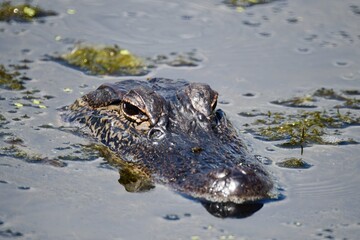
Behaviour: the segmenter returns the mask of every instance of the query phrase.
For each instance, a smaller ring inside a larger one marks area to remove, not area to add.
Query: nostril
[[[149,130],[148,134],[148,138],[154,140],[159,140],[165,136],[165,133],[163,129],[159,128],[153,128]]]

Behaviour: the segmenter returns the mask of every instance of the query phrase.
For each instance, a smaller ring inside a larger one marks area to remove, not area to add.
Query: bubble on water
[[[243,24],[250,27],[258,27],[262,24],[260,22],[245,20],[241,22],[243,23]]]
[[[175,221],[180,220],[180,217],[176,214],[168,214],[162,218],[166,219],[164,220]]]
[[[356,78],[356,74],[355,74],[351,72],[347,72],[349,73],[345,73],[340,76],[342,79],[347,80],[355,80]]]
[[[258,33],[259,35],[260,36],[266,38],[272,37],[272,33],[266,32],[262,32]]]
[[[300,54],[309,54],[313,52],[311,48],[305,47],[299,47],[295,49],[296,52]]]
[[[291,17],[287,19],[287,22],[291,24],[295,24],[299,22],[301,20],[299,18],[295,17]]]
[[[334,48],[338,46],[338,44],[334,42],[326,41],[322,41],[320,44],[321,47],[328,48]]]
[[[310,42],[312,42],[318,38],[319,37],[315,34],[311,34],[307,36],[303,39]]]
[[[335,60],[333,63],[334,66],[339,67],[348,67],[351,63],[350,61],[344,60]]]

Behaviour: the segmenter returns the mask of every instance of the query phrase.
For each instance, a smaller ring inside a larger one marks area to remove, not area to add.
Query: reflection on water
[[[216,217],[223,218],[244,218],[248,217],[252,215],[263,207],[263,204],[254,202],[255,203],[248,203],[238,204],[231,202],[201,202],[201,203],[209,213]]]
[[[245,218],[250,216],[262,208],[264,204],[259,202],[251,202],[240,204],[235,203],[231,202],[216,202],[204,201],[200,200],[200,202],[205,209],[212,215],[219,218]],[[142,172],[132,168],[124,167],[119,170],[120,177],[118,181],[128,192],[145,192],[155,188],[154,184],[149,177]],[[192,197],[184,196],[185,197],[195,201],[199,201],[197,199],[193,199]]]

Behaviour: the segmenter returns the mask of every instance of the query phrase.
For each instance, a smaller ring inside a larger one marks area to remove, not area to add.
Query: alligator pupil
[[[138,115],[141,111],[135,106],[127,102],[124,102],[123,105],[123,110],[127,115],[131,116]]]

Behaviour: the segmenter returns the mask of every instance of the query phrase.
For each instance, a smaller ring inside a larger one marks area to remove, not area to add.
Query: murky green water
[[[33,1],[47,10],[54,10],[59,14],[29,23],[0,22],[0,63],[12,72],[18,71],[26,89],[14,91],[0,88],[0,238],[35,239],[357,239],[360,233],[360,209],[359,145],[348,142],[342,145],[311,145],[305,148],[302,156],[300,148],[281,148],[276,141],[264,141],[249,133],[246,124],[252,124],[255,119],[240,113],[279,112],[296,115],[301,109],[270,103],[274,101],[309,95],[321,88],[333,89],[337,92],[348,90],[360,90],[360,29],[358,25],[360,3],[354,0],[278,1],[246,8],[232,7],[219,1],[198,0],[190,2],[153,0],[115,1],[54,1]],[[58,109],[73,102],[78,97],[105,82],[112,82],[130,78],[125,76],[94,76],[50,60],[49,56],[56,56],[70,51],[78,42],[99,45],[117,45],[144,59],[152,59],[154,65],[146,76],[131,77],[138,79],[153,77],[182,78],[195,82],[206,82],[220,93],[220,107],[224,110],[243,135],[254,153],[270,158],[272,162],[269,168],[283,189],[284,200],[267,203],[250,217],[239,219],[220,219],[212,216],[198,203],[183,197],[160,185],[147,193],[128,193],[117,181],[119,177],[117,170],[106,165],[97,154],[84,147],[91,141],[75,134],[61,121]],[[327,140],[342,139],[360,142],[360,126],[350,126],[331,133]],[[180,55],[197,57],[197,66],[179,66],[168,64],[160,56],[174,57]],[[305,169],[285,169],[275,164],[291,157],[301,158],[312,167]],[[317,111],[337,111],[338,100],[328,99],[311,102]],[[339,108],[341,114],[349,112],[359,118],[359,109]]]

